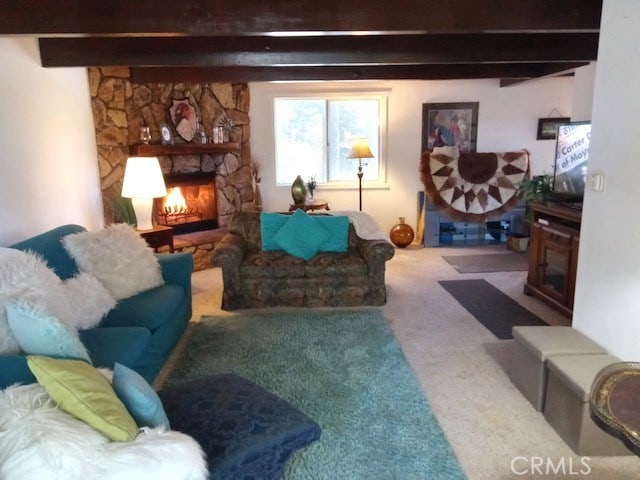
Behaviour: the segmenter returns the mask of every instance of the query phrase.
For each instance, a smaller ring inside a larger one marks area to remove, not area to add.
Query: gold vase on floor
[[[414,232],[411,226],[405,223],[405,217],[399,217],[399,223],[393,226],[390,231],[390,238],[392,243],[399,248],[403,248],[409,245],[413,241],[414,237]]]
[[[299,174],[294,181],[291,187],[291,192],[293,200],[295,204],[304,204],[306,200],[307,196],[307,189],[304,181]]]

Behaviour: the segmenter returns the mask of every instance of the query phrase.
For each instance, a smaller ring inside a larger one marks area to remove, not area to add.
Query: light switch
[[[590,190],[596,191],[600,191],[604,190],[604,183],[605,177],[604,173],[600,172],[595,172],[589,175],[589,186]]]

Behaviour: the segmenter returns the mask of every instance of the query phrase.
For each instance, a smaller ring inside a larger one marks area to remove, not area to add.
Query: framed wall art
[[[442,146],[457,146],[460,152],[476,152],[479,101],[464,103],[424,103],[422,113],[422,151],[431,150],[435,147]]]
[[[191,142],[195,136],[197,125],[197,114],[194,106],[190,102],[186,97],[185,99],[172,99],[172,104],[169,108],[170,117],[176,131],[181,138],[187,142]]]
[[[549,117],[545,118],[539,118],[538,123],[537,140],[552,140],[556,139],[557,129],[560,124],[564,124],[570,122],[570,118],[566,117]]]

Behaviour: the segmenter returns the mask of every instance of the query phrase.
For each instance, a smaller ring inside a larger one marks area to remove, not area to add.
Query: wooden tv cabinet
[[[529,249],[529,261],[527,282],[524,287],[524,293],[541,299],[568,317],[572,317],[578,254],[581,219],[581,209],[554,203],[534,203],[530,204],[531,218],[531,227]]]

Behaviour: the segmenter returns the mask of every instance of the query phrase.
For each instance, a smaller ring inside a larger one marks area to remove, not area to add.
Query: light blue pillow
[[[260,218],[261,240],[263,251],[268,251],[283,250],[274,239],[274,238],[278,231],[287,221],[291,217],[288,215],[277,213],[261,213]]]
[[[11,303],[6,306],[8,324],[20,348],[29,355],[38,355],[66,359],[77,359],[92,363],[85,347],[80,340],[76,331],[60,322],[56,317],[48,315],[40,309],[21,303]]]
[[[114,368],[112,382],[112,386],[118,397],[122,402],[139,427],[147,426],[152,428],[163,426],[166,430],[170,430],[170,424],[160,399],[156,393],[143,377],[136,372],[123,365],[116,362]]]
[[[348,249],[348,240],[349,218],[348,216],[317,215],[313,217],[316,221],[326,229],[330,233],[330,237],[320,246],[319,251],[324,252],[346,252]]]
[[[275,235],[274,239],[282,249],[291,255],[307,260],[313,257],[318,251],[321,245],[330,237],[330,233],[312,217],[300,209],[297,209]]]

